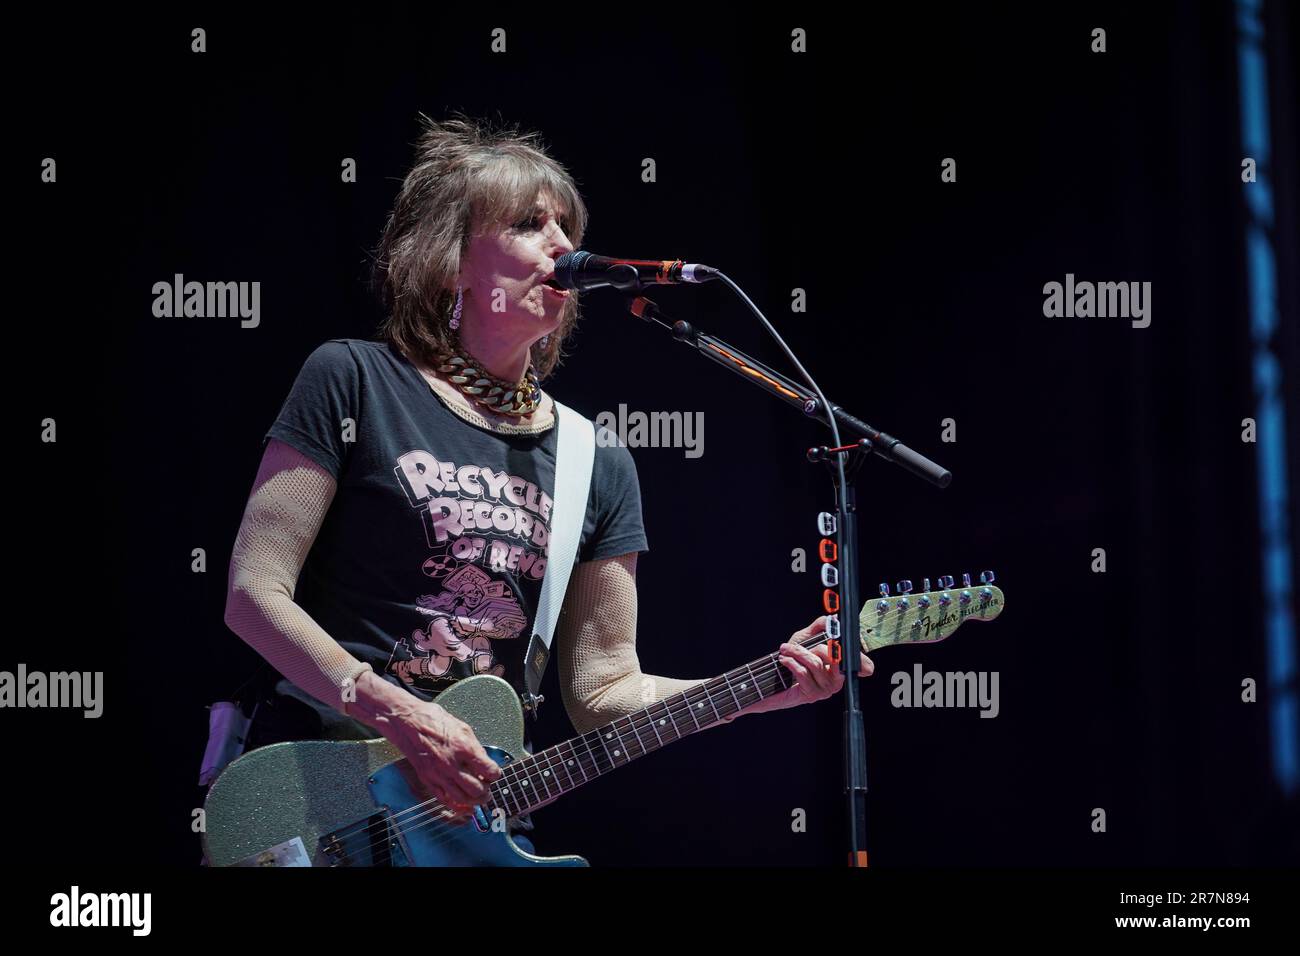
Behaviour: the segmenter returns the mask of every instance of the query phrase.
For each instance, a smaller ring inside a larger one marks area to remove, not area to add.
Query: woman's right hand
[[[403,718],[395,722],[386,736],[407,758],[429,793],[453,811],[457,821],[467,820],[474,805],[487,802],[487,785],[501,776],[500,768],[491,760],[468,724],[453,716],[437,703],[416,701]]]
[[[486,753],[470,726],[436,703],[422,701],[368,671],[356,682],[357,701],[347,706],[349,714],[377,728],[408,760],[420,781],[431,795],[450,809],[448,817],[460,822],[467,821],[474,805],[487,802],[489,784],[501,777],[501,769]]]

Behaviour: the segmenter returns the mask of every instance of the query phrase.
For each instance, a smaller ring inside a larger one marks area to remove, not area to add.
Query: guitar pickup
[[[405,849],[401,842],[400,828],[396,826],[388,807],[382,805],[375,813],[321,837],[319,843],[320,850],[333,866],[382,867],[404,867],[409,865]]]

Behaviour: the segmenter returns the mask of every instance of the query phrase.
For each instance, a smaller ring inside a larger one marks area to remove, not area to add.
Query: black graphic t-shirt
[[[336,338],[310,354],[267,436],[285,442],[322,466],[336,479],[337,491],[301,573],[295,599],[327,633],[377,673],[428,701],[460,678],[494,673],[524,692],[523,663],[548,558],[558,425],[536,435],[505,435],[469,424],[448,409],[411,362],[386,343]],[[580,562],[647,550],[636,469],[628,449],[603,439],[596,444],[591,488],[578,551]]]

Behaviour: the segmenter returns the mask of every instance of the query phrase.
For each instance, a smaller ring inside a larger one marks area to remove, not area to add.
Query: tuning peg
[[[896,587],[901,594],[908,594],[912,591],[913,583],[910,579],[905,579],[897,583]]]
[[[939,581],[940,588],[950,588],[954,586],[954,579],[950,574],[945,576],[940,576]]]
[[[965,588],[969,588],[971,585],[971,576],[968,572],[962,574],[962,586]]]
[[[879,593],[881,597],[888,597],[890,593],[890,589],[888,583],[883,582],[879,584]]]
[[[969,590],[962,590],[959,597],[961,606],[967,605],[972,601],[972,596]]]
[[[931,580],[928,578],[923,578],[923,586],[922,590],[928,593],[931,589]]]
[[[922,608],[929,608],[932,602],[930,598],[924,594],[918,598],[918,605]]]
[[[981,604],[987,604],[992,599],[992,589],[985,587],[980,589]]]
[[[940,594],[939,601],[940,605],[945,607],[950,604],[952,600],[950,595],[946,590]]]
[[[994,572],[990,570],[987,570],[980,573],[979,579],[982,584],[992,584],[995,580]]]

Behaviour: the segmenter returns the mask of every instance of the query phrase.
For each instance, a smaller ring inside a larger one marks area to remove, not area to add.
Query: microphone
[[[622,259],[598,256],[586,251],[580,250],[563,254],[554,261],[554,282],[562,288],[582,290],[609,286],[623,290],[635,290],[651,284],[699,283],[717,278],[718,270],[702,264],[684,263],[680,260],[644,260]]]

